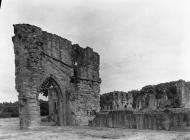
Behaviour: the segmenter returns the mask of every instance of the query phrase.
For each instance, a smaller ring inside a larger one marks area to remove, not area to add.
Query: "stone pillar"
[[[64,100],[59,100],[59,109],[60,107],[59,112],[59,116],[60,122],[59,120],[60,126],[63,126],[64,124],[64,114],[63,114],[65,109],[64,108],[63,104],[64,106],[63,101]]]
[[[156,98],[154,94],[150,94],[149,98],[150,96],[148,108],[152,110],[154,110],[158,107],[156,105],[157,103]]]
[[[139,114],[135,114],[136,118],[136,123],[137,129],[140,129],[140,115]]]
[[[36,99],[36,98],[27,97],[23,96],[19,96],[18,99],[19,97],[19,110],[20,124],[20,128],[32,128],[37,127],[39,126],[41,121],[40,114],[40,108],[37,100]]]
[[[143,129],[143,128],[144,122],[143,124],[144,116],[143,118],[144,115],[143,114],[139,114],[139,118],[140,116],[139,121],[139,129]]]
[[[39,126],[40,122],[40,113],[39,104],[37,99],[38,97],[37,82],[39,79],[40,72],[41,66],[40,59],[41,61],[41,45],[40,41],[41,39],[39,36],[41,35],[41,30],[40,28],[26,25],[14,25],[14,30],[15,36],[11,39],[13,39],[15,56],[15,76],[16,90],[18,91],[19,95],[19,107],[20,127],[23,128],[31,128]],[[36,37],[40,38],[37,42]],[[30,28],[26,29],[26,26]]]
[[[180,107],[184,108],[186,106],[186,102],[187,98],[186,100],[185,86],[185,81],[180,80],[177,84],[177,91],[180,101]]]
[[[109,115],[107,119],[107,123],[108,127],[113,127],[113,121],[111,116]]]
[[[53,97],[51,90],[52,89],[48,89],[48,102],[49,114],[49,118],[50,120],[48,121],[52,121],[53,120],[52,116],[53,118],[52,114],[53,116],[53,106],[52,95]]]
[[[152,124],[152,128],[153,130],[157,130],[157,118],[155,114],[153,116],[152,114],[152,119],[153,123]]]
[[[31,72],[27,72],[26,69],[22,74],[22,76],[16,79],[17,81],[16,88],[19,93],[18,99],[19,101],[19,110],[20,124],[20,128],[32,128],[37,127],[39,126],[41,121],[40,114],[40,108],[38,100],[38,92],[37,88],[35,74],[34,76]]]
[[[170,119],[168,115],[169,114],[163,114],[163,126],[165,130],[169,130],[170,128]]]

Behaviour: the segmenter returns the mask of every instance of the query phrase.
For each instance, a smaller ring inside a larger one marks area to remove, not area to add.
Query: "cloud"
[[[0,83],[0,94],[6,99],[11,96],[16,99],[17,94],[14,88],[14,59],[13,46],[11,38],[13,34],[13,29],[12,24],[19,23],[28,23],[36,25],[49,32],[57,34],[72,41],[79,44],[84,47],[89,46],[91,47],[100,54],[101,62],[101,68],[100,70],[102,82],[101,87],[101,93],[102,93],[114,90],[127,90],[139,88],[147,84],[154,84],[174,80],[182,79],[189,80],[190,78],[189,54],[190,50],[188,46],[190,45],[190,20],[189,16],[190,12],[189,8],[190,4],[189,0],[166,0],[155,1],[149,0],[102,0],[91,1],[85,0],[73,0],[65,1],[59,0],[55,1],[39,0],[28,1],[24,0],[16,0],[14,1],[8,0],[4,2],[1,8],[0,18],[4,22],[0,22],[0,68],[0,78],[5,79],[6,83],[2,80]],[[6,96],[5,92],[11,93]],[[10,85],[6,86],[8,82]]]

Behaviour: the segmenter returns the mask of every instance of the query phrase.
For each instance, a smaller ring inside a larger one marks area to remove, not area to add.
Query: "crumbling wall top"
[[[41,32],[42,31],[41,28],[33,25],[27,24],[15,24],[13,25],[14,29],[14,34],[16,35],[20,33],[21,33],[24,34],[22,33],[27,34],[37,32]]]

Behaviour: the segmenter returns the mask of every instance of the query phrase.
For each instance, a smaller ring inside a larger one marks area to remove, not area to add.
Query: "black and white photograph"
[[[31,0],[0,0],[0,139],[5,140],[190,140],[190,27],[190,0]]]

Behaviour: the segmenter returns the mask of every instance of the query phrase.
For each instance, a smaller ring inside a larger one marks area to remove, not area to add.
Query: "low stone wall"
[[[89,122],[90,127],[91,126],[98,127],[108,127],[117,128],[115,127],[122,128],[140,129],[144,129],[163,130],[172,130],[187,129],[190,125],[190,112],[189,110],[175,109],[168,109],[166,110],[146,111],[129,111],[125,110],[111,111],[102,111],[97,114],[93,121]]]

